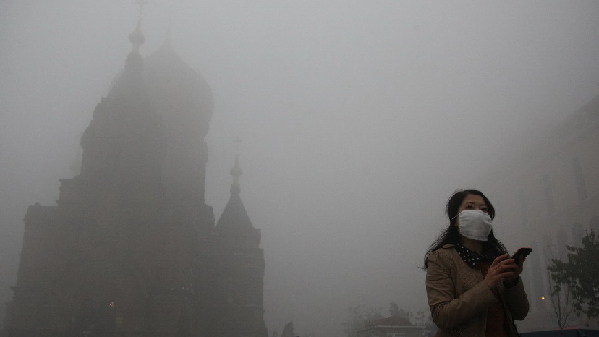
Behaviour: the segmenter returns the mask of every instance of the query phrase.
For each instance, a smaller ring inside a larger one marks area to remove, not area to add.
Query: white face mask
[[[489,215],[480,210],[463,210],[458,216],[459,221],[458,228],[461,235],[467,238],[482,241],[488,241],[488,237],[492,229],[492,220]]]

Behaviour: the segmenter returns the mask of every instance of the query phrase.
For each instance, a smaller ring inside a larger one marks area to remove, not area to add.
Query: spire
[[[136,3],[140,5],[139,9],[136,27],[133,32],[131,32],[129,36],[129,40],[132,45],[132,49],[127,58],[126,63],[125,70],[132,70],[136,72],[140,72],[142,65],[142,59],[139,53],[140,47],[145,41],[145,37],[141,30],[142,18],[143,10],[143,6],[147,4],[147,0],[138,0]]]
[[[139,53],[140,46],[145,42],[145,37],[142,32],[141,29],[141,17],[138,17],[137,24],[135,29],[129,36],[129,41],[131,42],[132,46],[132,52],[137,53]]]
[[[233,167],[230,172],[233,177],[233,182],[231,186],[231,193],[230,198],[217,224],[217,228],[253,228],[240,196],[239,176],[243,173],[242,172],[239,162],[239,157],[237,154]]]
[[[143,6],[149,3],[145,0],[139,0],[135,3],[139,4],[139,9],[137,23],[135,30],[129,35],[129,39],[132,44],[132,53],[138,53],[141,45],[145,42],[145,38],[141,30],[142,17],[143,13]]]

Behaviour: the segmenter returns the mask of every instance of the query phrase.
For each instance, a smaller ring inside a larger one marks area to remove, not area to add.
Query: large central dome
[[[182,209],[183,213],[200,211],[194,218],[199,217],[205,219],[200,223],[213,223],[214,219],[211,208],[205,204],[205,170],[208,157],[208,150],[204,139],[209,129],[209,123],[213,114],[213,99],[211,90],[203,77],[196,72],[176,54],[167,40],[159,50],[144,60],[143,72],[150,103],[159,116],[161,130],[165,139],[165,159],[163,163],[162,176],[166,195],[173,209]]]
[[[148,92],[153,105],[161,116],[166,127],[175,127],[175,133],[185,133],[185,137],[192,133],[203,139],[207,134],[209,127],[209,122],[213,114],[213,98],[210,88],[202,76],[197,73],[178,56],[171,47],[167,40],[159,50],[144,60],[144,71]]]

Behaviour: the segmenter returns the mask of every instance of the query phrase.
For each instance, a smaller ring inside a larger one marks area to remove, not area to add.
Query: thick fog
[[[147,41],[141,48],[142,57],[150,55],[162,44],[170,27],[175,51],[208,82],[214,95],[214,114],[206,140],[209,148],[206,197],[218,219],[228,199],[236,137],[240,137],[241,196],[254,226],[261,229],[266,262],[264,289],[265,320],[269,332],[282,330],[284,323],[293,320],[297,334],[315,333],[320,336],[341,336],[347,308],[360,304],[387,309],[391,300],[409,310],[426,308],[422,259],[427,248],[445,224],[444,203],[454,189],[479,186],[524,140],[531,140],[597,95],[599,76],[599,1],[512,1],[490,2],[452,1],[180,1],[152,0],[144,8],[142,29]],[[59,179],[72,177],[80,149],[78,139],[89,123],[94,108],[122,68],[131,46],[127,38],[135,26],[138,8],[133,1],[0,1],[0,301],[9,301],[16,276],[25,210],[31,204],[53,205],[58,197]]]

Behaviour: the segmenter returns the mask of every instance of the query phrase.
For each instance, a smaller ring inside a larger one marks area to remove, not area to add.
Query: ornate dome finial
[[[143,6],[149,3],[145,0],[139,0],[135,3],[139,4],[139,10],[136,28],[129,36],[129,41],[133,44],[132,52],[139,52],[140,47],[145,41],[145,37],[141,31],[141,27],[143,11]]]
[[[132,52],[139,52],[140,47],[145,41],[145,37],[142,32],[141,29],[141,19],[142,18],[138,19],[137,25],[135,29],[129,36],[129,40],[132,44],[133,48],[132,47]]]

